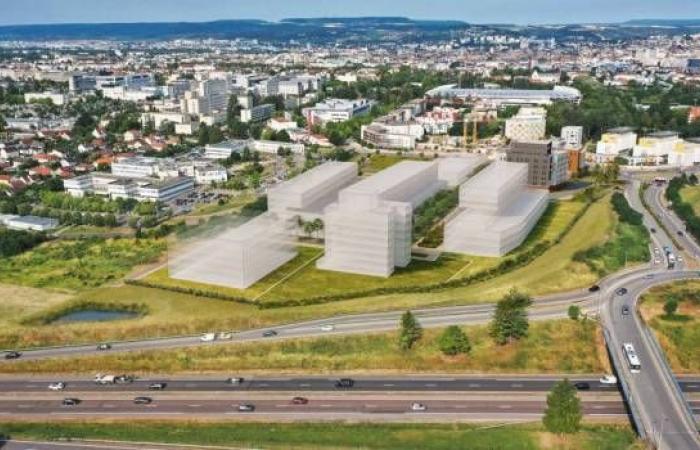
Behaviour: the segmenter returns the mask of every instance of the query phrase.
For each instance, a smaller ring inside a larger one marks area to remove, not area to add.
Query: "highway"
[[[47,393],[49,384],[58,381],[66,383],[62,395],[69,396],[76,392],[85,393],[146,392],[151,383],[166,383],[165,392],[315,392],[334,391],[337,378],[323,377],[264,377],[244,378],[243,382],[234,384],[228,383],[226,378],[220,377],[175,378],[159,377],[136,379],[133,383],[100,385],[89,379],[70,378],[10,379],[0,379],[0,393],[30,394]],[[565,376],[495,376],[491,377],[475,376],[466,377],[436,376],[414,376],[352,377],[354,384],[352,391],[373,392],[480,392],[548,392],[555,383]],[[570,381],[588,383],[590,392],[618,392],[617,386],[598,382],[600,377],[571,376]],[[680,380],[681,389],[688,393],[700,393],[700,377],[688,377]]]

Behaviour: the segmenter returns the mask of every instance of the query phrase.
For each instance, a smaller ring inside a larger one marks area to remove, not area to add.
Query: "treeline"
[[[125,213],[134,209],[139,203],[134,199],[125,199],[107,200],[96,196],[76,197],[60,192],[54,192],[46,191],[41,194],[41,204],[46,207],[68,211],[95,212],[106,213]]]
[[[688,176],[684,173],[682,176],[673,178],[669,183],[666,192],[666,198],[671,204],[673,210],[686,225],[686,229],[696,240],[700,240],[700,218],[696,214],[693,206],[682,199],[680,192],[684,186],[694,186],[698,184],[698,177],[694,174]]]
[[[620,220],[634,226],[643,226],[643,215],[632,208],[627,201],[623,194],[616,192],[612,195],[611,201],[612,205]]]
[[[4,229],[0,229],[0,256],[9,257],[17,255],[26,251],[47,240],[46,234],[27,231]]]

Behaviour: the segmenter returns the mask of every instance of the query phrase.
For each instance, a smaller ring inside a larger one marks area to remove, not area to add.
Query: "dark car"
[[[273,337],[278,335],[277,331],[273,330],[266,330],[268,331],[264,331],[262,335],[264,337]]]
[[[149,390],[163,390],[167,387],[167,383],[163,382],[159,382],[155,383],[151,383],[148,387]]]
[[[683,232],[681,231],[677,231],[677,235],[679,236],[683,236]]]
[[[353,380],[349,378],[340,378],[342,379],[338,379],[335,383],[335,387],[338,388],[352,388],[354,385],[354,380]]]
[[[9,351],[5,352],[4,358],[8,360],[11,359],[16,359],[20,358],[22,354],[20,352],[16,351]]]
[[[621,314],[624,315],[628,315],[630,314],[630,310],[629,306],[625,305],[623,305],[621,309]]]
[[[596,292],[600,291],[600,286],[596,285],[592,285],[589,289],[588,288],[589,292]]]
[[[650,232],[652,233],[656,233],[656,229],[654,228],[650,228]]]
[[[292,400],[292,404],[297,405],[304,405],[308,404],[308,399],[304,397],[294,397]]]
[[[247,403],[242,404],[238,405],[238,411],[243,412],[252,412],[255,410],[255,406],[253,404]]]
[[[131,375],[127,375],[126,374],[115,377],[115,383],[120,384],[126,384],[133,383],[135,379],[135,377]]]
[[[99,351],[103,351],[110,350],[112,347],[112,345],[108,343],[102,343],[97,346],[97,350]]]
[[[578,390],[590,390],[590,384],[587,382],[576,382],[575,384],[574,382],[574,387]]]
[[[62,405],[65,406],[75,406],[81,403],[81,400],[77,398],[64,398],[62,402]]]
[[[135,397],[133,403],[135,404],[142,405],[146,405],[152,403],[152,398],[143,396],[138,396],[140,397]]]
[[[626,288],[622,287],[620,288],[618,288],[615,292],[618,296],[622,296],[626,294],[627,294],[628,290]]]

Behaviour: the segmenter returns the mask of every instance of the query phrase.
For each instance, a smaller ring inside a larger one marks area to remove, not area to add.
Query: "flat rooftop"
[[[353,167],[357,172],[357,165],[353,162],[342,162],[332,161],[325,163],[299,175],[272,188],[271,191],[284,191],[291,194],[302,194],[327,181],[336,177]]]
[[[385,192],[431,167],[436,162],[408,161],[403,161],[377,173],[345,189],[347,191],[356,193],[373,194],[380,196]]]
[[[527,166],[526,163],[519,163],[503,161],[496,161],[472,177],[468,182],[468,186],[475,186],[482,190],[497,190],[506,182],[511,179],[514,174],[522,170],[527,170]]]

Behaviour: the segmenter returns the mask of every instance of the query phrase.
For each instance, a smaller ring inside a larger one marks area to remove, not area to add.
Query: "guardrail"
[[[643,440],[647,438],[647,434],[641,419],[641,415],[632,396],[631,392],[627,383],[622,375],[623,372],[621,364],[615,356],[616,354],[609,331],[606,326],[603,330],[604,337],[608,354],[613,365],[613,369],[618,380],[622,393],[627,405],[635,429],[640,438]]]

